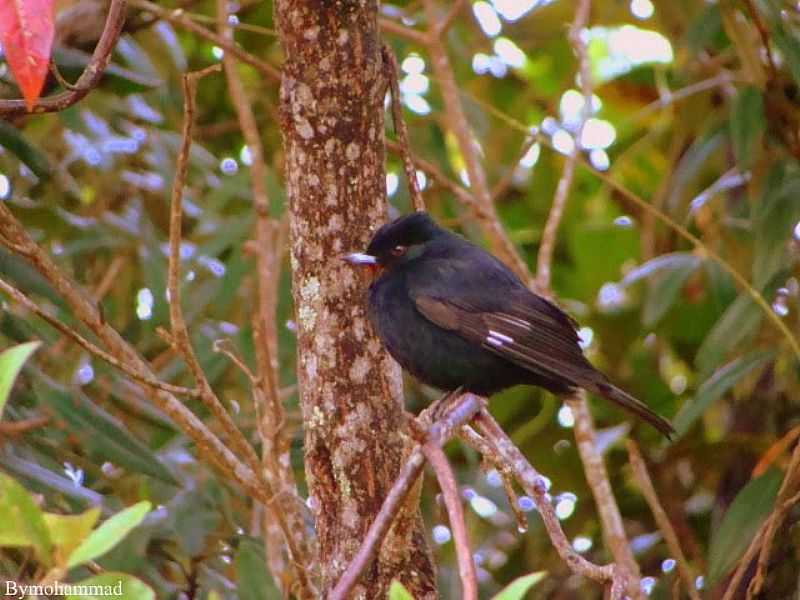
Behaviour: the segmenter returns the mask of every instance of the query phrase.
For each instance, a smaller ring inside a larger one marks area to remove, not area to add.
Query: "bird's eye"
[[[402,245],[398,245],[396,246],[390,250],[391,255],[398,257],[402,256],[406,253],[407,249],[407,247]]]

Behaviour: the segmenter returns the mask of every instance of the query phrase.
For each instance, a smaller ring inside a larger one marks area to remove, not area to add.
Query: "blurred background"
[[[591,402],[599,439],[632,546],[652,598],[680,598],[675,563],[632,476],[623,440],[633,436],[642,448],[657,492],[693,568],[699,593],[715,599],[773,503],[800,428],[800,370],[788,336],[798,336],[800,231],[800,37],[800,10],[795,2],[595,0],[585,31],[594,90],[587,123],[577,131],[584,108],[575,56],[566,35],[576,6],[567,0],[481,0],[464,4],[443,38],[502,224],[531,270],[566,154],[578,144],[581,158],[555,248],[552,289],[578,322],[586,354],[615,382],[673,420],[679,435],[670,443],[602,402]],[[182,124],[181,73],[219,61],[224,51],[185,28],[147,15],[134,5],[102,85],[83,101],[63,112],[0,123],[0,197],[52,258],[100,301],[105,318],[150,361],[162,380],[191,385],[187,369],[155,331],[169,322],[165,295],[170,191]],[[73,514],[99,503],[107,515],[146,497],[155,510],[99,564],[140,577],[161,598],[274,598],[249,500],[197,459],[189,443],[125,376],[87,353],[1,294],[0,349],[37,338],[45,343],[28,364],[2,416],[9,422],[47,416],[42,426],[1,439],[0,468],[37,496],[47,511]],[[204,78],[199,86],[196,129],[184,205],[184,240],[181,250],[185,310],[194,345],[207,376],[249,438],[258,441],[248,382],[238,369],[211,348],[215,340],[230,338],[251,365],[255,289],[248,148],[244,144],[222,74]],[[487,597],[520,574],[545,571],[530,597],[560,599],[601,598],[601,587],[572,575],[553,550],[529,498],[518,499],[530,526],[520,532],[497,473],[483,468],[477,455],[453,441],[447,448],[462,488],[482,589]],[[398,56],[403,107],[413,154],[435,166],[417,174],[429,210],[440,222],[483,244],[475,214],[458,201],[451,187],[469,187],[463,157],[444,121],[446,110],[427,49],[402,31],[424,27],[424,9],[414,1],[380,5],[385,37]],[[551,395],[521,387],[493,398],[491,411],[533,464],[548,478],[555,509],[574,548],[595,563],[609,561],[574,439],[572,412]],[[58,2],[55,62],[68,81],[79,76],[102,28],[108,6],[102,1]],[[253,102],[268,164],[267,185],[276,215],[284,212],[283,161],[278,115],[278,82],[244,64],[239,67]],[[278,319],[281,389],[293,431],[292,463],[302,481],[302,435],[295,383],[294,327],[287,261],[280,280]],[[279,69],[282,60],[269,1],[239,1],[229,5],[236,40],[249,52]],[[799,511],[793,510],[776,537],[763,598],[795,598],[800,560]],[[459,586],[451,535],[435,482],[427,478],[422,505],[440,575],[442,598],[458,598]],[[0,274],[66,323],[77,323],[53,289],[20,257],[0,248]],[[386,191],[391,216],[411,210],[400,156],[387,152]],[[0,548],[0,575],[24,581],[38,568],[25,548]],[[165,2],[199,25],[213,29],[213,2]],[[416,412],[438,394],[406,380],[407,407]],[[7,68],[0,62],[0,97],[19,97]],[[759,303],[729,274],[733,268],[763,300]],[[186,400],[196,413],[208,417],[199,401]]]

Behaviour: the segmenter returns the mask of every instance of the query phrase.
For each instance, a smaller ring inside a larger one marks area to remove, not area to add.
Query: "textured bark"
[[[400,467],[404,449],[401,377],[397,365],[390,360],[373,333],[365,315],[366,279],[338,258],[345,252],[363,249],[374,229],[385,220],[384,125],[383,103],[385,92],[375,0],[280,0],[275,3],[276,21],[286,57],[281,88],[281,114],[286,156],[286,178],[290,206],[291,262],[298,340],[298,373],[305,431],[305,463],[319,543],[323,597],[330,590],[357,549]],[[394,530],[379,558],[364,574],[353,598],[383,598],[392,578],[399,578],[419,598],[435,598],[434,575],[419,514],[415,506]]]

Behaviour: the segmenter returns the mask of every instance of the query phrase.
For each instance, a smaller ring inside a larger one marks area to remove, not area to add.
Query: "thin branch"
[[[457,561],[462,587],[462,599],[467,600],[478,600],[478,587],[474,561],[470,548],[463,510],[456,481],[451,467],[440,445],[426,441],[422,448],[424,455],[436,474],[447,510],[457,555]]]
[[[30,112],[24,100],[20,99],[0,100],[0,116],[6,119],[30,113],[41,113],[61,111],[73,105],[82,99],[92,90],[98,86],[122,31],[126,16],[126,0],[112,0],[102,34],[88,64],[75,84],[70,89],[54,96],[39,99]]]
[[[436,26],[436,37],[440,38],[447,32],[463,9],[466,3],[464,0],[453,0],[452,4],[447,14],[440,20]]]
[[[592,87],[591,66],[586,45],[582,37],[582,32],[588,25],[591,8],[591,0],[581,0],[577,6],[574,19],[569,29],[569,41],[578,60],[580,85],[583,98],[583,105],[576,129],[575,139],[570,153],[566,156],[562,173],[559,180],[542,236],[537,259],[537,268],[536,283],[539,290],[546,294],[550,293],[552,259],[558,230],[573,181],[577,161],[581,150],[580,143],[583,127],[591,114],[592,98]]]
[[[488,412],[484,408],[474,420],[476,425],[492,452],[489,458],[492,462],[506,465],[512,471],[518,483],[535,502],[546,530],[558,554],[571,570],[576,573],[601,583],[610,583],[611,598],[622,599],[631,582],[627,570],[619,564],[612,564],[601,566],[593,564],[575,551],[564,534],[547,490],[544,479],[530,463]]]
[[[118,369],[139,383],[174,394],[197,398],[200,394],[199,390],[170,384],[156,379],[145,376],[135,369],[106,352],[48,313],[19,290],[0,278],[0,289],[7,294],[17,302],[36,314],[61,333],[74,341],[90,353]]]
[[[595,500],[602,525],[604,540],[616,563],[628,573],[628,594],[634,598],[642,597],[640,582],[640,571],[628,542],[619,508],[616,502],[604,462],[596,445],[594,424],[586,398],[586,392],[582,390],[565,399],[573,414],[575,422],[574,426],[576,442],[584,467],[585,474]]]
[[[278,499],[276,505],[266,512],[264,522],[268,546],[268,563],[278,581],[289,580],[286,587],[303,598],[319,595],[304,570],[315,565],[315,550],[306,533],[298,488],[289,458],[291,440],[285,428],[286,416],[278,388],[277,333],[275,324],[281,260],[281,249],[285,247],[285,223],[276,223],[270,216],[270,199],[266,188],[267,170],[262,142],[252,105],[237,69],[237,64],[232,56],[224,55],[223,62],[228,90],[246,144],[251,154],[250,181],[255,215],[257,308],[252,315],[257,378],[252,381],[254,402],[260,411],[258,429],[262,443],[262,462],[265,474]],[[292,569],[288,577],[284,576],[279,538],[275,534],[273,511],[281,511],[288,525],[282,541],[289,551]],[[228,1],[216,0],[217,31],[220,37],[233,44],[233,31],[228,22]]]
[[[414,487],[415,482],[422,471],[425,462],[422,446],[417,444],[411,452],[385,498],[380,510],[371,525],[358,551],[354,556],[330,594],[328,600],[345,600],[357,583],[360,576],[375,555],[406,499]],[[464,394],[454,406],[440,419],[432,424],[428,430],[426,443],[440,446],[484,407],[485,400],[472,394]]]
[[[242,62],[249,65],[273,81],[280,81],[281,76],[279,70],[273,66],[260,60],[253,55],[245,51],[233,42],[219,35],[196,23],[181,10],[169,10],[147,0],[130,0],[131,5],[152,13],[162,19],[180,27],[216,45]]]
[[[403,115],[398,78],[398,68],[396,58],[390,46],[384,43],[382,47],[382,52],[385,70],[390,92],[392,116],[395,130],[399,143],[406,177],[413,206],[415,211],[425,211],[425,204],[419,188],[419,184],[411,156],[407,128]]]
[[[461,101],[460,91],[443,41],[437,33],[438,9],[436,0],[423,0],[428,24],[428,49],[430,53],[435,77],[439,84],[444,103],[447,108],[445,116],[449,128],[456,138],[460,152],[465,164],[470,186],[483,212],[492,217],[481,221],[483,225],[491,225],[483,228],[493,251],[513,270],[524,279],[528,279],[530,274],[527,266],[500,224],[493,205],[491,194],[473,135]]]
[[[8,247],[21,250],[20,254],[51,284],[54,289],[66,302],[75,317],[91,330],[115,358],[127,364],[142,376],[151,379],[155,378],[150,367],[116,330],[103,320],[100,311],[80,286],[64,274],[52,260],[30,237],[24,228],[10,211],[6,203],[0,203],[0,242]],[[206,425],[172,394],[162,389],[142,386],[159,409],[168,415],[197,446],[200,456],[218,469],[227,477],[241,485],[245,492],[265,504],[273,501],[258,475],[208,429]]]
[[[244,437],[212,389],[199,362],[193,349],[187,325],[184,318],[181,305],[180,282],[180,262],[182,238],[182,198],[188,171],[188,163],[192,140],[192,133],[194,122],[196,87],[199,79],[221,69],[220,65],[216,64],[202,70],[185,74],[182,79],[184,99],[184,115],[181,143],[175,166],[175,175],[172,188],[170,212],[168,276],[167,286],[171,331],[171,340],[175,348],[185,360],[200,392],[200,398],[221,425],[233,448],[255,473],[259,473],[260,466],[254,450]]]
[[[744,3],[751,18],[755,24],[765,50],[770,72],[770,77],[773,81],[777,79],[778,75],[778,71],[771,50],[770,43],[769,32],[762,19],[753,1],[754,0],[744,0]]]
[[[671,554],[677,561],[678,572],[686,588],[689,597],[693,600],[702,600],[695,586],[695,575],[682,549],[676,533],[665,510],[662,506],[654,487],[646,465],[637,444],[629,439],[626,444],[633,473],[639,487],[648,504],[658,526],[663,535]]]
[[[518,530],[522,532],[528,530],[528,523],[526,515],[519,505],[519,500],[513,487],[514,473],[508,464],[501,460],[499,462],[493,448],[488,442],[469,425],[465,425],[459,432],[459,437],[482,456],[486,464],[492,465],[500,475],[511,508],[514,513],[517,522]]]
[[[388,18],[382,17],[378,19],[379,25],[382,31],[393,34],[422,46],[427,46],[428,42],[427,35]]]
[[[772,543],[776,532],[783,522],[788,513],[797,501],[797,489],[800,484],[800,444],[796,444],[791,460],[778,493],[773,510],[763,527],[764,533],[755,574],[748,587],[747,596],[748,600],[758,595],[763,585],[768,567]]]
[[[492,202],[495,202],[506,193],[513,180],[514,174],[520,162],[537,141],[536,135],[530,135],[525,138],[522,144],[519,152],[514,161],[501,178],[493,187],[491,191]]]

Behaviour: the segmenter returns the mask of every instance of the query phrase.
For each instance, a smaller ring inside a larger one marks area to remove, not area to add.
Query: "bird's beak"
[[[353,265],[368,269],[373,278],[380,274],[382,268],[376,257],[368,254],[360,253],[351,253],[341,257],[341,259]]]
[[[371,255],[360,253],[353,253],[340,257],[345,261],[349,263],[354,265],[365,266],[377,266],[378,264],[376,257]]]

